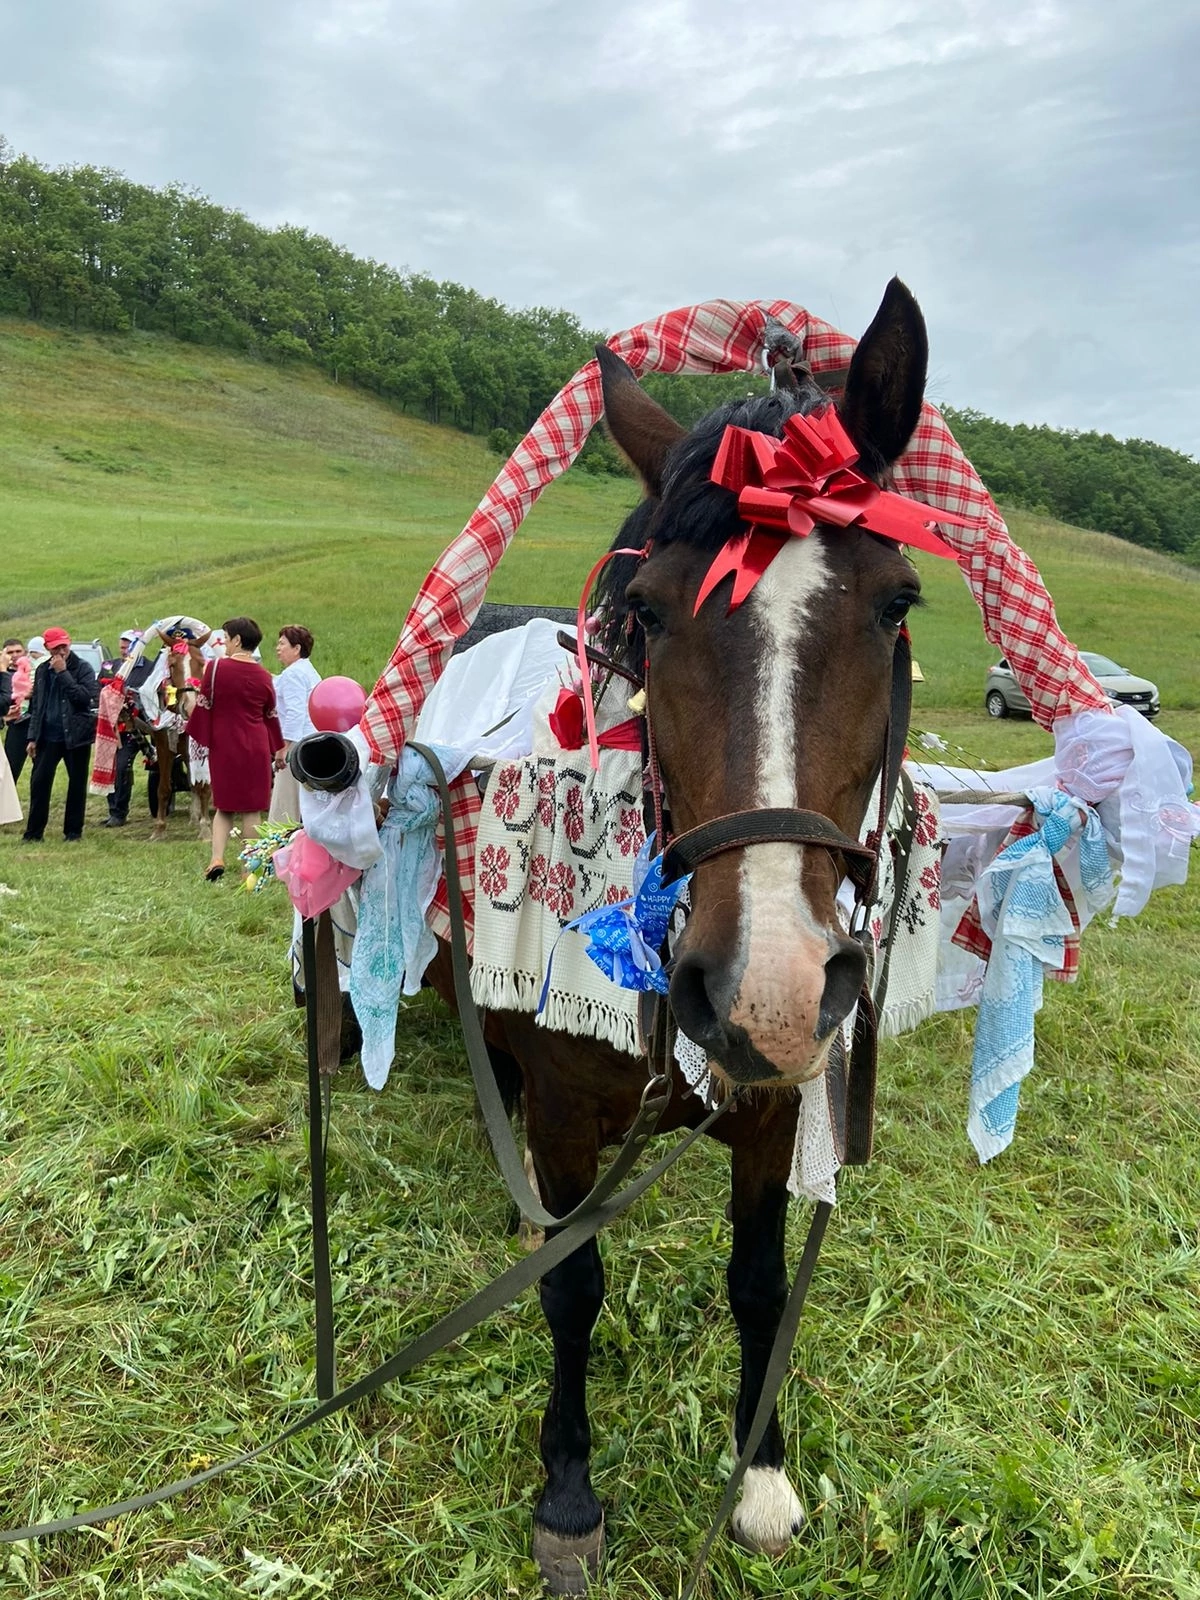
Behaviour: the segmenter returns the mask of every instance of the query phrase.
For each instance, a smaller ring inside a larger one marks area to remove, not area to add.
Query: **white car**
[[[1160,712],[1159,690],[1153,682],[1133,675],[1108,657],[1089,651],[1080,651],[1081,658],[1111,701],[1130,705],[1151,720]],[[1032,708],[1007,661],[1003,659],[987,673],[984,703],[989,716],[999,718],[1015,715],[1028,716]]]

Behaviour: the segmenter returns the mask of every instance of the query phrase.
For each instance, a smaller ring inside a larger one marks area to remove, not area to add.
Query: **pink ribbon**
[[[782,438],[727,425],[712,468],[711,481],[738,494],[738,512],[751,527],[729,540],[714,559],[698,591],[694,613],[726,575],[734,575],[730,612],[742,603],[789,537],[806,537],[816,526],[861,527],[870,532],[954,560],[955,552],[931,527],[935,521],[971,527],[971,521],[879,487],[852,469],[860,456],[835,410],[831,406],[818,414],[788,417]]]

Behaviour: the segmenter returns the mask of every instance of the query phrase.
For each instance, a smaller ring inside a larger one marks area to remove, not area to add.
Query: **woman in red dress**
[[[212,858],[204,877],[215,882],[225,871],[224,856],[236,814],[242,816],[244,838],[251,839],[271,799],[274,753],[283,747],[284,740],[276,710],[274,680],[252,657],[262,638],[261,628],[251,618],[237,617],[224,623],[225,654],[207,662],[196,704],[187,725],[188,736],[208,747],[213,801]]]

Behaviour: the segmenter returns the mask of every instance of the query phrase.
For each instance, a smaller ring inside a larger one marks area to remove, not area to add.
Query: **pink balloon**
[[[366,705],[366,693],[358,683],[348,677],[332,676],[322,680],[311,691],[308,702],[309,717],[319,731],[344,733],[356,726],[361,719]]]

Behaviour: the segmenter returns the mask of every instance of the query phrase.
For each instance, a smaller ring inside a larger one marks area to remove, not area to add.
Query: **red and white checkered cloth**
[[[592,360],[564,386],[514,452],[461,533],[442,554],[416,596],[389,663],[368,700],[361,726],[377,760],[394,763],[457,639],[467,632],[483,601],[489,579],[526,513],[546,486],[570,467],[603,410],[598,363]],[[1012,541],[997,508],[938,413],[926,403],[912,441],[893,471],[896,490],[974,522],[974,527],[941,526],[981,610],[985,635],[1008,659],[1039,723],[1048,728],[1061,716],[1084,709],[1112,710],[1106,697],[1059,628],[1052,603],[1033,563]],[[803,358],[818,373],[847,367],[858,342],[788,301],[713,301],[673,311],[607,340],[639,376],[649,373],[751,371],[759,362],[768,318],[783,325],[800,340]],[[454,785],[459,864],[466,901],[473,901],[473,863],[478,806],[469,774]],[[435,904],[445,912],[444,883]]]

